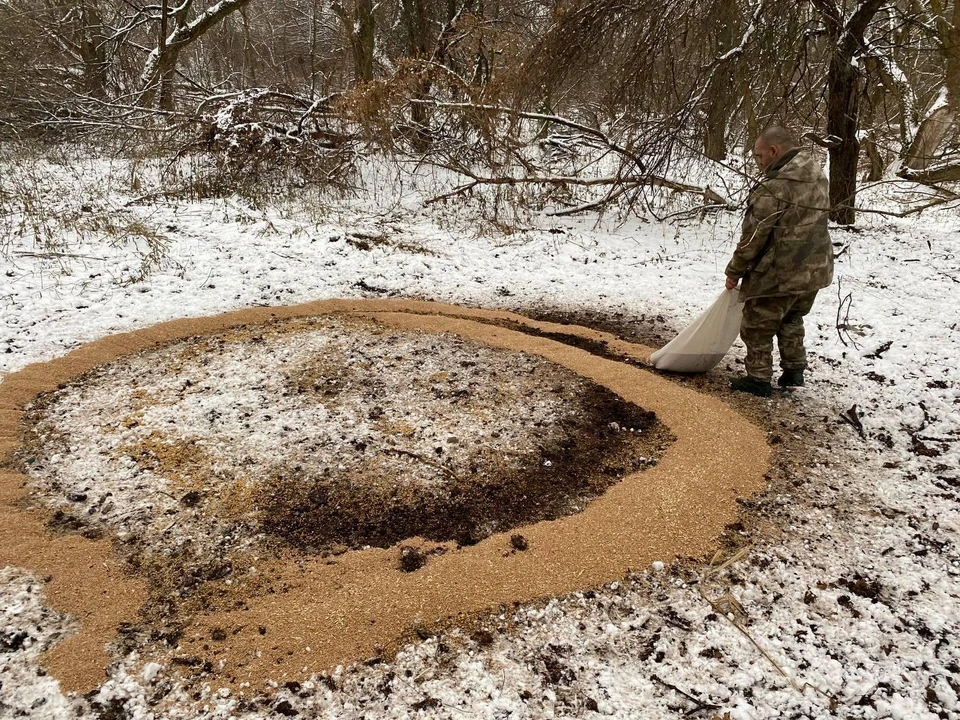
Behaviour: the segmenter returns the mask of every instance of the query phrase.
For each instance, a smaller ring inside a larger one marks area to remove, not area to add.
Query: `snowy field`
[[[241,700],[212,682],[183,683],[176,668],[130,658],[113,666],[100,689],[85,697],[64,696],[36,662],[40,653],[70,630],[73,621],[44,606],[42,581],[16,568],[0,569],[0,718],[243,718],[320,717],[367,718],[724,717],[742,720],[766,718],[960,718],[960,215],[946,211],[905,218],[865,214],[854,231],[834,230],[838,254],[835,285],[822,293],[806,327],[811,361],[806,389],[765,400],[729,396],[729,401],[765,426],[778,453],[767,492],[745,503],[742,527],[733,529],[715,563],[659,564],[618,584],[490,616],[483,631],[453,629],[408,646],[393,661],[347,667],[310,681],[279,686],[273,695]],[[48,187],[81,230],[52,255],[19,240],[15,227],[4,227],[1,303],[0,372],[10,372],[100,337],[173,318],[208,315],[238,308],[340,297],[412,297],[525,312],[578,312],[608,319],[645,337],[668,336],[704,309],[723,288],[722,272],[736,237],[737,214],[618,224],[595,218],[526,218],[509,233],[495,233],[457,204],[419,211],[418,196],[378,194],[323,210],[288,204],[258,210],[237,199],[195,202],[137,198],[89,181],[70,191]],[[693,384],[723,394],[724,377],[739,368],[739,343],[723,366]],[[159,268],[142,276],[145,237],[165,247]],[[112,217],[112,244],[105,243],[93,217]],[[894,211],[891,198],[864,198]]]

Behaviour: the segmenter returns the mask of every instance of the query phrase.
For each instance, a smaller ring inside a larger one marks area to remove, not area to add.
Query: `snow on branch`
[[[844,24],[840,38],[840,44],[852,42],[859,46],[863,44],[863,37],[869,23],[882,6],[886,0],[860,0],[855,6],[848,19]]]
[[[141,78],[141,87],[148,90],[156,81],[165,57],[169,54],[176,55],[181,49],[194,41],[205,33],[226,16],[250,3],[252,0],[221,0],[201,13],[192,21],[175,28],[165,39],[164,48],[156,47],[148,55]]]
[[[897,97],[902,115],[903,126],[910,136],[914,135],[916,131],[917,111],[917,101],[914,90],[907,76],[887,48],[881,48],[869,41],[865,43],[863,55],[876,61],[885,84],[889,84],[890,89],[894,91]]]
[[[738,45],[714,59],[713,65],[717,66],[730,60],[735,58],[744,52],[756,30],[761,14],[765,6],[764,0],[760,0],[757,4],[748,26],[744,32]]]
[[[691,112],[698,107],[711,88],[716,74],[723,65],[737,58],[744,53],[752,37],[755,33],[762,13],[766,5],[766,0],[759,0],[756,5],[747,28],[745,29],[737,46],[716,57],[708,66],[707,76],[699,83],[700,91],[681,109],[685,112]]]
[[[898,173],[901,178],[925,184],[932,185],[950,182],[960,182],[960,157],[933,164],[921,170],[904,168]]]

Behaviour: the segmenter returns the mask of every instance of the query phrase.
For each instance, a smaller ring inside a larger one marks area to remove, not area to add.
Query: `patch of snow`
[[[618,585],[503,612],[489,619],[489,636],[455,630],[406,646],[390,664],[342,668],[293,690],[275,682],[275,695],[260,701],[221,695],[215,681],[172,680],[161,698],[130,659],[111,668],[108,680],[89,700],[65,697],[37,663],[38,653],[68,631],[71,623],[45,607],[39,582],[11,568],[0,576],[4,644],[0,648],[0,714],[74,720],[116,705],[135,718],[278,718],[294,710],[307,717],[428,717],[531,718],[610,715],[620,718],[682,718],[692,710],[744,719],[834,716],[853,718],[956,719],[960,669],[960,530],[956,522],[960,490],[960,337],[957,301],[960,278],[960,221],[954,213],[935,212],[909,218],[863,216],[857,231],[833,230],[838,251],[837,282],[821,294],[806,326],[810,363],[807,388],[754,404],[771,418],[771,433],[811,440],[811,461],[787,469],[751,507],[780,530],[721,571],[696,566],[642,575]],[[700,312],[723,285],[723,266],[734,244],[738,220],[732,213],[701,224],[680,216],[668,223],[597,224],[597,218],[538,219],[512,235],[484,237],[452,208],[427,214],[398,201],[386,182],[360,205],[317,217],[282,209],[253,210],[234,201],[182,202],[130,208],[132,214],[167,237],[169,263],[144,284],[149,293],[116,281],[134,273],[140,261],[130,248],[80,244],[81,259],[11,256],[2,263],[6,281],[0,307],[0,367],[7,372],[60,355],[85,341],[176,317],[204,315],[256,304],[290,303],[321,298],[404,295],[492,307],[587,310],[642,325],[658,315],[678,329]],[[347,241],[351,232],[384,233],[391,242],[363,250]],[[896,199],[865,193],[860,200],[895,209]],[[864,435],[840,418],[855,407]],[[735,371],[743,353],[738,347],[724,367]]]
[[[53,393],[38,414],[27,467],[32,494],[62,512],[80,514],[85,526],[106,526],[123,537],[135,532],[154,550],[172,556],[186,544],[199,549],[208,538],[220,538],[230,550],[246,550],[261,539],[248,525],[235,526],[258,510],[242,500],[281,476],[310,487],[309,478],[336,476],[359,492],[374,484],[380,493],[406,490],[422,497],[443,492],[451,476],[474,476],[478,483],[493,471],[520,470],[539,458],[538,450],[563,440],[566,423],[581,411],[576,399],[586,383],[573,373],[531,355],[490,348],[449,335],[388,331],[373,323],[332,317],[259,327],[177,342],[112,363]],[[171,472],[169,456],[183,472]]]

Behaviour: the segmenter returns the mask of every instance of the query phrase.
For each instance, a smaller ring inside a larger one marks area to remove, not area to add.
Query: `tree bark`
[[[713,75],[706,93],[707,103],[704,133],[704,153],[707,158],[717,161],[725,160],[727,152],[727,131],[731,113],[730,107],[734,97],[730,90],[735,86],[735,77],[732,67],[723,67]],[[715,56],[723,55],[732,48],[733,38],[732,27],[736,17],[736,3],[732,0],[723,0],[713,35]]]
[[[926,113],[918,128],[916,133],[906,152],[904,166],[912,170],[923,170],[935,161],[937,150],[955,123],[957,118],[955,111],[944,98],[942,103]]]
[[[101,15],[95,2],[91,0],[82,0],[79,5],[80,31],[81,35],[79,46],[83,67],[84,89],[89,95],[99,98],[105,98],[109,66],[106,55],[107,40],[105,36]]]
[[[749,81],[744,80],[742,84],[742,102],[745,112],[746,118],[747,140],[748,143],[753,143],[760,133],[759,122],[754,109],[754,102],[750,87]],[[748,151],[752,148],[752,144],[748,147]]]
[[[864,34],[868,24],[886,0],[860,0],[848,20],[844,21],[841,9],[830,0],[813,0],[824,21],[832,49],[827,82],[827,134],[839,137],[839,143],[829,149],[830,163],[829,175],[831,208],[830,220],[842,225],[853,225],[856,218],[855,213],[858,163],[860,154],[859,129],[859,107],[861,92],[861,71],[854,59],[864,46]]]
[[[356,0],[352,17],[340,2],[334,2],[331,8],[340,20],[348,37],[351,48],[354,65],[354,82],[367,82],[373,80],[373,62],[375,46],[375,23],[372,0]]]
[[[258,83],[257,78],[257,67],[255,59],[253,41],[251,35],[249,19],[245,7],[240,10],[241,15],[244,49],[243,47],[244,67],[244,78],[249,81],[250,86],[256,87]]]
[[[868,182],[876,182],[882,179],[885,168],[885,164],[876,142],[875,134],[872,131],[865,139],[862,145],[869,161],[869,172],[866,178]]]
[[[165,105],[173,106],[172,89],[166,95],[161,86],[170,84],[165,81],[175,73],[180,53],[230,14],[248,5],[253,0],[220,0],[201,13],[192,21],[186,22],[184,17],[192,4],[189,0],[181,6],[182,12],[174,14],[175,28],[165,36],[148,56],[141,78],[140,105],[151,106],[160,88],[161,108]],[[163,13],[161,25],[167,17],[167,13]]]
[[[860,143],[857,136],[859,103],[858,70],[846,59],[835,53],[830,64],[828,80],[827,133],[842,139],[838,145],[829,149],[830,162],[829,167],[830,196],[831,204],[830,219],[841,225],[854,225],[858,162],[860,151]]]
[[[356,65],[359,78],[366,82],[373,80],[373,64],[375,45],[375,24],[373,12],[374,8],[372,0],[356,0],[356,45],[355,49]]]
[[[160,17],[157,52],[159,58],[164,59],[167,57],[167,41],[169,17],[169,0],[161,0]],[[170,87],[170,74],[162,69],[158,77],[159,89],[159,104],[162,109],[171,109],[173,99]]]

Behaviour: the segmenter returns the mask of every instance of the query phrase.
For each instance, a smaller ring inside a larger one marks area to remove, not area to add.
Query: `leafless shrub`
[[[954,176],[960,151],[960,4],[937,0],[782,3],[765,0],[511,0],[491,4],[467,0],[338,0],[329,4],[318,0],[199,0],[185,3],[106,0],[8,0],[0,4],[0,138],[84,139],[194,162],[195,195],[238,193],[268,197],[293,186],[348,190],[356,157],[372,151],[403,163],[426,163],[464,175],[463,193],[495,195],[511,202],[648,212],[679,194],[692,196],[691,162],[724,164],[772,122],[840,139],[831,150],[832,194],[837,218],[852,220],[859,172],[871,181],[901,177],[924,181]]]
[[[171,182],[170,190],[194,198],[219,197],[237,194],[252,199],[268,199],[307,187],[321,188],[326,191],[343,192],[349,188],[359,150],[356,139],[330,109],[331,98],[312,101],[295,95],[265,88],[259,88],[242,92],[223,94],[203,101],[194,116],[194,122],[188,126],[189,138],[177,151],[175,164],[189,163],[189,171],[181,183]]]

